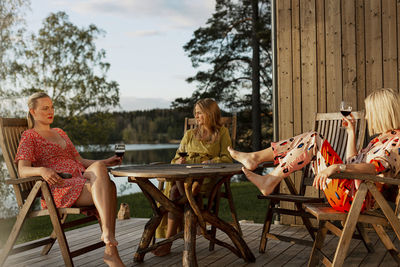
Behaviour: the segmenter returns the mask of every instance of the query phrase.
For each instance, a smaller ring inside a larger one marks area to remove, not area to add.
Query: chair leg
[[[220,190],[218,190],[218,191],[213,204],[213,214],[215,214],[215,216],[218,216],[219,212],[220,200],[221,199]],[[215,246],[216,231],[216,227],[213,225],[212,224],[210,234],[211,238],[209,244],[209,251],[213,251]]]
[[[267,243],[267,234],[269,233],[272,220],[273,216],[273,211],[272,207],[274,206],[275,202],[269,200],[269,204],[267,210],[264,224],[259,247],[259,253],[265,253],[265,251]]]
[[[24,204],[20,210],[17,216],[16,222],[15,222],[13,227],[8,238],[8,239],[3,248],[0,257],[0,266],[4,266],[3,265],[7,258],[15,243],[15,242],[19,235],[21,229],[27,217],[27,215],[32,205],[33,204],[37,194],[39,191],[43,182],[44,181],[37,181],[36,183],[29,194]]]
[[[315,240],[315,235],[314,231],[315,231],[312,226],[312,224],[309,218],[301,216],[302,221],[309,233],[313,240]],[[301,212],[305,213],[305,212],[304,208],[303,208],[301,203],[296,203],[297,210]]]
[[[381,241],[394,259],[397,263],[399,266],[400,264],[400,256],[399,252],[395,246],[394,245],[390,238],[386,233],[386,232],[382,226],[381,225],[377,225],[373,224],[372,225],[374,229]]]
[[[324,221],[320,221],[319,223],[319,227],[316,238],[315,238],[311,254],[309,259],[308,266],[309,267],[317,266],[319,262],[319,254],[321,250],[325,240],[326,236],[328,230],[325,225],[327,223]]]
[[[362,205],[368,190],[366,183],[362,183],[357,191],[349,212],[346,219],[342,233],[340,237],[338,245],[333,259],[332,266],[343,266],[344,261],[346,257],[349,248],[350,242],[354,233],[356,226],[360,213]]]
[[[47,207],[48,207],[50,218],[52,222],[55,234],[56,234],[58,241],[61,253],[64,260],[65,265],[69,267],[74,267],[73,263],[70,250],[66,239],[65,234],[62,228],[61,222],[53,199],[48,185],[47,183],[42,183],[42,187],[41,185],[43,195],[45,199]]]
[[[366,232],[364,227],[362,223],[357,223],[357,227],[356,225],[357,230],[359,233],[361,237],[361,239],[364,245],[369,253],[373,253],[374,251],[373,245],[367,233]]]
[[[57,236],[54,229],[53,230],[50,236],[51,242],[43,247],[41,254],[42,255],[47,255],[53,246],[57,239]],[[63,216],[60,221],[62,225],[63,224],[64,224],[68,215],[69,214],[63,214]]]

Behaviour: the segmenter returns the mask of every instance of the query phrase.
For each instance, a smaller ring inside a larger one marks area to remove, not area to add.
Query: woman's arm
[[[109,158],[101,160],[94,160],[86,159],[82,158],[80,155],[76,157],[76,160],[80,162],[86,168],[87,168],[95,162],[98,161],[102,162],[107,166],[111,166],[120,165],[122,161],[122,158],[115,155]]]
[[[346,157],[347,159],[356,155],[357,155],[358,152],[356,146],[356,142],[355,123],[354,115],[350,114],[351,118],[350,121],[348,118],[344,117],[344,120],[347,124],[346,129],[348,137],[347,144],[346,153]]]
[[[358,163],[354,164],[335,164],[330,166],[324,170],[318,173],[314,179],[313,184],[314,187],[322,189],[323,183],[324,185],[326,181],[332,174],[340,172],[345,173],[352,173],[373,174],[377,174],[375,165],[370,163]],[[358,189],[359,185],[361,184],[361,180],[355,180],[356,189]]]
[[[209,163],[232,163],[233,161],[227,148],[229,147],[227,146],[231,146],[231,140],[228,129],[227,128],[223,128],[223,131],[221,131],[220,142],[220,154],[216,157],[212,158]]]
[[[54,185],[63,182],[62,178],[52,169],[43,167],[32,167],[32,163],[30,161],[26,160],[19,160],[18,163],[18,171],[21,178],[24,178],[34,176],[42,176],[43,179],[51,185]]]

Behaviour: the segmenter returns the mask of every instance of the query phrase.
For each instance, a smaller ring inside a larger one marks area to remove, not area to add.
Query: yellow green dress
[[[207,160],[211,160],[212,163],[232,163],[232,159],[227,149],[231,145],[231,141],[228,129],[225,127],[221,127],[216,141],[212,143],[198,140],[194,134],[194,130],[188,130],[182,139],[180,146],[185,145],[188,155],[186,158],[186,163],[189,164],[201,163]],[[165,215],[156,231],[156,238],[163,238],[166,236],[167,224],[167,215]],[[201,187],[201,192],[207,192],[211,190],[215,180],[209,178],[205,178]],[[170,197],[170,190],[172,186],[172,182],[166,182],[165,185],[164,194],[168,197]],[[180,158],[178,149],[175,156],[171,162],[173,164]]]

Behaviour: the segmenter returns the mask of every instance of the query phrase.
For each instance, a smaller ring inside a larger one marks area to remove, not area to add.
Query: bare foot
[[[158,247],[154,250],[151,252],[156,256],[161,257],[167,255],[171,252],[171,249],[172,243],[168,243],[170,244],[161,245],[163,246]]]
[[[101,240],[107,245],[112,246],[116,246],[118,245],[118,241],[114,238],[116,237],[111,237],[103,232],[101,236]]]
[[[259,175],[243,167],[242,166],[242,171],[246,176],[261,192],[264,196],[266,196],[272,193],[274,189],[280,182],[283,178],[269,174],[268,174],[264,176]]]
[[[250,153],[240,152],[235,150],[229,146],[227,149],[232,157],[234,159],[243,164],[245,168],[249,170],[253,170],[257,168],[258,167],[258,163],[255,158],[254,153]]]
[[[103,257],[104,262],[109,266],[112,267],[125,267],[125,266],[120,257],[116,246],[114,246],[106,245],[105,251]]]

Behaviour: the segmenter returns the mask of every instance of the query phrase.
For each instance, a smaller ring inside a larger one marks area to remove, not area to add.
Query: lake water
[[[154,162],[162,162],[169,163],[174,156],[179,144],[126,144],[126,151],[124,155],[122,166],[124,165],[141,164],[146,164]],[[139,192],[141,191],[139,187],[134,183],[128,183],[126,177],[113,177],[111,174],[111,178],[115,183],[117,188],[117,192],[118,196]],[[114,146],[110,145],[106,151],[95,151],[85,152],[83,148],[78,147],[78,151],[79,150],[82,157],[90,159],[103,159],[114,155]],[[156,183],[158,181],[152,181]]]

